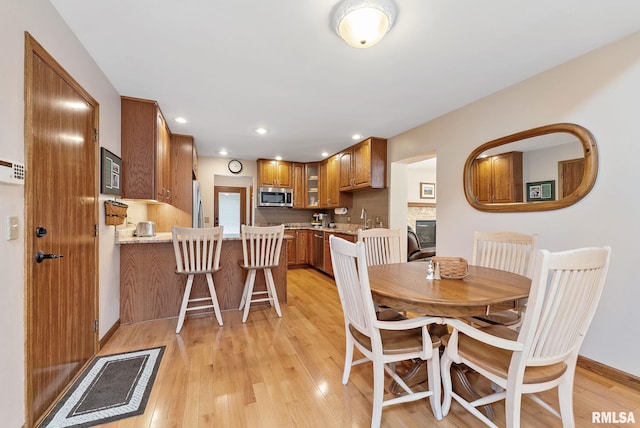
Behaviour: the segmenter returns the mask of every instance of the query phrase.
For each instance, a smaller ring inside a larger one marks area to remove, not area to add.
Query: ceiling
[[[334,153],[353,144],[352,135],[391,137],[610,42],[640,30],[640,0],[395,0],[399,13],[394,27],[380,43],[368,49],[353,49],[340,39],[330,25],[330,17],[337,0],[112,0],[108,1],[50,0],[121,95],[157,100],[174,133],[194,135],[199,156],[221,157],[218,151],[225,149],[228,157],[241,159],[272,158],[280,154],[286,160],[306,162],[322,159],[322,152]],[[253,131],[261,126],[270,132],[260,136]],[[177,116],[188,118],[186,125],[174,122]]]

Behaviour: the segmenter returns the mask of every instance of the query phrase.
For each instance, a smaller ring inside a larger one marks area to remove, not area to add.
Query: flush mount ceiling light
[[[380,41],[393,25],[397,14],[395,5],[392,0],[342,0],[334,9],[332,16],[332,23],[337,33],[341,37],[351,46],[355,48],[367,48],[374,45]]]

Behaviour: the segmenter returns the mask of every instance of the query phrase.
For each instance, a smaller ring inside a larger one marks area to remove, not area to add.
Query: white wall
[[[436,203],[438,191],[436,180],[437,162],[437,158],[434,158],[414,163],[409,164],[407,168],[408,176],[408,202],[425,203]],[[424,199],[420,197],[420,183],[431,183],[436,184],[435,189],[436,190],[434,199]]]
[[[18,1],[0,0],[0,49],[2,56],[0,69],[0,159],[24,162],[24,32],[28,31],[100,104],[100,144],[116,154],[120,154],[120,103],[118,94],[60,17],[48,0],[24,0]],[[3,274],[0,290],[0,340],[2,344],[0,354],[0,413],[3,417],[2,426],[19,427],[24,423],[24,249],[24,187],[0,184],[0,218],[3,222],[6,215],[17,215],[20,219],[20,239],[8,242],[2,231],[0,238],[0,270]],[[114,226],[104,226],[103,195],[100,205],[100,263],[99,267],[100,279],[100,336],[119,319],[119,252],[114,243]],[[28,180],[29,168],[28,164],[26,174]]]
[[[640,342],[633,330],[640,322],[640,288],[637,283],[637,263],[640,257],[638,214],[640,210],[640,199],[635,197],[634,185],[638,177],[638,162],[640,154],[637,99],[640,92],[640,32],[626,39],[605,47],[399,135],[390,140],[388,156],[392,166],[391,195],[407,181],[395,180],[394,169],[401,169],[401,161],[428,152],[437,151],[438,217],[438,253],[443,255],[471,257],[472,233],[476,230],[509,230],[540,234],[540,247],[554,251],[585,246],[611,245],[613,250],[609,276],[601,303],[581,351],[581,355],[640,377]],[[527,213],[486,213],[475,210],[467,203],[463,193],[463,165],[468,154],[482,143],[523,130],[558,122],[572,122],[584,126],[594,134],[599,148],[600,169],[593,191],[574,206],[555,211]],[[402,203],[396,201],[391,210],[391,224],[402,224]]]
[[[251,185],[255,186],[255,182],[257,175],[257,165],[255,161],[241,160],[243,167],[241,173],[237,174],[230,173],[227,167],[229,160],[224,158],[198,157],[198,179],[201,185],[201,195],[205,219],[205,227],[209,227],[213,226],[214,214],[214,185],[235,186],[241,187]],[[247,196],[249,199],[249,193],[247,190]],[[249,204],[247,204],[247,210],[249,210]],[[210,222],[206,221],[207,216]]]

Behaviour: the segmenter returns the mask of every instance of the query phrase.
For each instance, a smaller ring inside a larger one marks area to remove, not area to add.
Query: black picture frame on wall
[[[101,147],[101,193],[121,196],[121,185],[122,163],[121,158],[111,152],[103,147]]]
[[[527,202],[546,201],[551,201],[555,200],[555,180],[547,180],[549,181],[530,182],[526,184],[527,195]]]

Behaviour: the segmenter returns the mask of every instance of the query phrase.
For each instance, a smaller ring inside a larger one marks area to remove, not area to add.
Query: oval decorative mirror
[[[466,198],[470,205],[479,210],[491,212],[519,212],[552,210],[567,207],[582,199],[593,187],[597,175],[598,161],[596,142],[592,134],[585,128],[579,125],[568,123],[559,123],[540,127],[517,133],[488,142],[475,149],[466,160],[464,168],[464,189]]]

